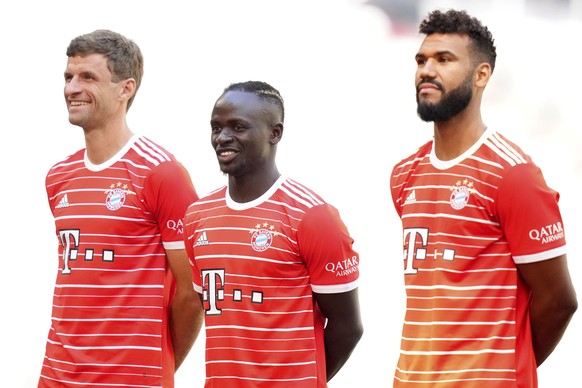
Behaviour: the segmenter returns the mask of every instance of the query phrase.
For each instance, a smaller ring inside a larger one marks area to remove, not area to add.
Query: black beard
[[[416,94],[417,108],[417,114],[423,121],[430,122],[444,122],[454,117],[466,109],[472,98],[472,90],[471,86],[472,82],[472,74],[470,74],[458,87],[447,93],[445,93],[440,101],[436,103],[424,102],[419,102],[418,90]]]

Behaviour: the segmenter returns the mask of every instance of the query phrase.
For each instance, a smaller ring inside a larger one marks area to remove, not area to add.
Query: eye
[[[450,59],[447,57],[440,57],[439,60],[439,62],[444,63],[450,62]]]

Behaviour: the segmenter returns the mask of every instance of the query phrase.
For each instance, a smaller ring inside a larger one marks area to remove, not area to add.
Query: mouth
[[[218,149],[216,153],[219,161],[221,163],[228,163],[235,159],[239,152],[235,150],[230,149],[226,149],[222,150]]]
[[[441,89],[438,85],[431,83],[426,82],[419,84],[417,87],[417,93],[418,95],[435,93],[440,91]]]
[[[86,101],[69,101],[69,107],[73,108],[76,107],[83,106],[91,104],[90,103]]]

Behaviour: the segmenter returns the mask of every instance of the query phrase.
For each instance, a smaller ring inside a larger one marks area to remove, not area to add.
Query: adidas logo
[[[204,246],[209,245],[209,242],[207,238],[206,232],[204,231],[200,237],[196,240],[195,246]]]
[[[55,207],[55,209],[64,208],[69,206],[68,197],[68,196],[66,193],[63,197]]]
[[[412,204],[416,202],[416,198],[415,191],[414,189],[408,196],[403,204],[406,205]]]

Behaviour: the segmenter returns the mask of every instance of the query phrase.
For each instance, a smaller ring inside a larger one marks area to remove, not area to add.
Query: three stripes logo
[[[207,238],[206,232],[204,231],[196,241],[195,244],[195,246],[204,246],[209,245],[209,242]]]
[[[65,208],[69,206],[68,197],[68,196],[66,193],[63,197],[55,207],[55,209]]]
[[[407,197],[404,203],[404,205],[409,205],[415,203],[416,203],[416,199],[415,190],[412,190],[412,191]]]

